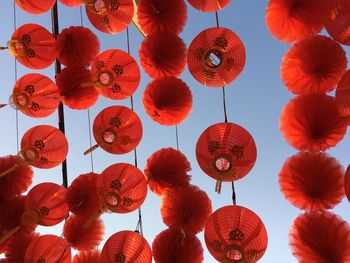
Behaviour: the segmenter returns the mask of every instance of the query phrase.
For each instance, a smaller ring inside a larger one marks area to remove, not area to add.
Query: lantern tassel
[[[0,47],[0,50],[4,50],[8,49],[8,47]]]
[[[4,243],[6,241],[14,235],[20,228],[20,226],[18,226],[14,228],[3,235],[0,240],[0,244]]]
[[[215,191],[215,193],[216,191],[219,195],[221,192],[222,185],[223,175],[220,175],[217,180],[216,182]]]
[[[92,152],[98,148],[100,146],[97,144],[91,147],[83,153],[85,154],[83,155],[86,155]]]

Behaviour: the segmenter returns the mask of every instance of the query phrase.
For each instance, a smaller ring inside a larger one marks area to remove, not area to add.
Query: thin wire
[[[236,197],[235,188],[234,181],[232,181],[232,201],[235,206],[236,204]]]
[[[80,6],[80,20],[81,26],[84,26],[83,21],[83,15],[82,6]]]
[[[223,99],[223,103],[224,119],[225,123],[229,122],[228,121],[227,115],[226,104],[226,100],[225,87],[222,87]]]
[[[20,150],[19,143],[19,118],[18,109],[15,110],[16,130],[16,142],[17,152],[21,151]],[[17,26],[17,17],[16,8],[16,4],[14,1],[13,6],[13,18],[14,16],[13,23],[14,31],[16,30]],[[15,57],[14,58],[14,77],[16,83],[18,79],[17,61]]]
[[[216,19],[216,26],[219,27],[219,18],[217,10],[215,13]]]
[[[175,125],[176,137],[176,145],[178,151],[179,149],[179,140],[178,131],[178,127],[179,126]]]

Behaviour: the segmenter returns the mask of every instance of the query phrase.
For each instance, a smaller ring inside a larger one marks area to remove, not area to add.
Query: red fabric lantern
[[[60,102],[60,98],[57,86],[55,84],[51,79],[43,75],[35,73],[31,73],[23,76],[17,81],[14,87],[10,100],[14,108],[19,110],[29,117],[40,118],[46,117],[50,115],[55,112],[58,107]]]
[[[331,13],[332,9],[334,5],[334,1],[324,0],[317,1],[316,5],[314,0],[269,0],[269,2],[266,11],[266,24],[273,36],[280,40],[287,42],[291,42],[301,40],[316,34],[322,30],[324,23]]]
[[[86,6],[86,11],[88,18],[93,26],[99,30],[105,33],[110,34],[116,34],[124,30],[128,27],[132,20],[134,13],[134,7],[133,0],[89,0]]]
[[[98,54],[100,50],[100,44],[99,40],[95,34],[88,28],[80,26],[71,26],[71,27],[63,29],[57,38],[56,42],[56,46],[57,58],[64,66],[83,67],[89,67]]]
[[[260,218],[252,211],[244,207],[231,205],[223,207],[214,212],[207,222],[205,228],[204,235],[206,245],[211,255],[217,260],[221,262],[257,262],[264,254],[267,247],[268,238],[266,230],[264,225]]]
[[[182,32],[187,20],[187,8],[186,4],[184,0],[175,0],[171,1],[163,0],[142,0],[138,2],[137,17],[140,26],[142,30],[145,34],[150,34],[161,31],[166,31],[178,34]]]
[[[162,148],[151,155],[147,160],[146,166],[144,170],[145,174],[148,179],[148,184],[151,191],[158,195],[163,195],[169,188],[174,190],[189,186],[190,177],[187,172],[191,171],[191,166],[187,159],[185,155],[179,151],[172,148]]]
[[[145,110],[148,115],[155,121],[162,125],[177,125],[181,123],[189,114],[192,108],[192,95],[191,91],[184,81],[181,80],[174,77],[162,77],[151,82],[146,88],[143,95],[142,99]]]
[[[299,263],[309,263],[313,262],[317,263],[340,262],[350,262],[350,227],[347,222],[343,220],[338,216],[329,212],[310,212],[301,215],[295,219],[289,233],[289,242],[293,255],[297,258]]]
[[[215,12],[220,10],[226,7],[231,1],[232,0],[188,0],[188,1],[191,5],[191,6],[200,11],[205,12]]]
[[[33,174],[31,167],[27,165],[23,165],[17,169],[1,177],[0,178],[0,199],[10,199],[26,191],[27,191],[28,187],[32,184]],[[0,157],[0,173],[9,169],[21,161],[19,156],[9,155],[10,156]]]
[[[101,263],[101,252],[98,250],[91,250],[89,251],[83,251],[75,255],[75,256],[73,259],[72,263]]]
[[[328,93],[334,89],[346,70],[347,64],[346,54],[342,47],[335,41],[325,36],[316,36],[300,41],[293,45],[285,55],[282,61],[281,70],[281,77],[286,87],[292,92],[296,94],[323,93]]]
[[[331,209],[336,205],[341,202],[344,197],[344,170],[341,164],[334,158],[322,152],[301,152],[289,158],[284,164],[279,174],[279,182],[282,192],[287,200],[300,209],[308,211],[321,211]]]
[[[255,141],[248,131],[247,131],[242,127],[233,123],[218,123],[209,127],[202,133],[197,142],[196,147],[196,157],[200,167],[209,176],[217,180],[216,191],[220,192],[222,181],[227,182],[238,180],[247,175],[253,167],[255,163],[257,155]]]
[[[69,208],[66,202],[66,196],[67,192],[66,188],[54,183],[45,182],[35,186],[29,191],[25,201],[25,211],[22,216],[22,224],[27,225],[32,225],[39,224],[45,226],[52,226],[57,224],[64,220],[68,216]]]
[[[182,39],[174,33],[166,32],[154,32],[146,37],[141,44],[139,52],[140,62],[145,72],[152,78],[158,78],[166,76],[171,76],[178,77],[182,73],[186,66],[186,53],[187,51],[186,46]]]
[[[54,235],[43,235],[33,239],[29,245],[26,251],[25,258],[25,262],[33,262],[58,263],[56,262],[65,263],[71,263],[71,249],[68,243],[64,239]]]
[[[52,35],[48,30],[41,26],[36,24],[25,24],[16,29],[16,30],[13,34],[11,39],[8,43],[8,47],[11,54],[15,57],[18,62],[27,67],[31,69],[43,69],[49,67],[53,63],[56,58],[55,45],[55,40]]]
[[[334,39],[340,43],[344,44],[345,45],[350,45],[350,35],[349,31],[350,23],[350,2],[346,0],[336,0],[336,3],[335,10],[333,10],[333,13],[325,23],[325,27],[329,35]]]
[[[343,118],[350,124],[350,70],[348,70],[343,76],[341,80],[340,80],[336,89],[335,99],[336,105],[341,116]]]
[[[140,79],[140,71],[137,62],[127,53],[121,50],[114,49],[110,49],[99,54],[92,64],[91,74],[93,82],[98,92],[103,96],[113,100],[120,100],[131,96],[136,90],[139,85]]]
[[[203,256],[203,249],[200,241],[195,234],[188,234],[184,235],[181,231],[174,229],[168,229],[163,231],[155,237],[152,246],[152,250],[155,262],[156,263],[179,263],[177,262],[186,263],[202,263],[204,259]]]
[[[293,99],[286,105],[281,114],[280,119],[280,129],[286,141],[292,146],[298,150],[315,151],[324,151],[336,145],[345,135],[347,127],[345,122],[339,114],[333,97],[322,94],[310,94],[299,96]]]
[[[122,106],[111,106],[101,111],[96,117],[94,121],[93,127],[93,131],[94,137],[98,145],[99,146],[106,151],[113,154],[122,154],[127,153],[131,151],[136,148],[140,141],[142,137],[142,124],[139,118],[135,112],[126,107]]]
[[[189,47],[187,57],[188,68],[193,77],[202,84],[209,87],[221,87],[226,86],[237,78],[242,71],[244,67],[246,59],[245,48],[240,38],[232,31],[226,28],[208,28],[203,31],[194,38]]]
[[[33,239],[38,237],[40,235],[37,233],[25,231],[21,231],[23,232],[19,232],[15,235],[11,239],[8,243],[6,250],[5,256],[8,261],[8,263],[16,263],[25,262],[24,257],[25,257],[25,253],[27,248]]]
[[[170,228],[177,229],[181,230],[186,233],[196,234],[202,231],[208,218],[212,213],[211,201],[208,196],[205,192],[201,190],[196,186],[191,185],[191,186],[178,190],[172,191],[168,191],[166,195],[163,196],[161,206],[161,215],[165,224]]]
[[[102,262],[107,263],[123,262],[127,263],[131,262],[138,263],[151,263],[152,259],[152,253],[149,245],[147,242],[139,233],[131,231],[121,231],[111,236],[106,242],[102,250]]]
[[[141,206],[145,199],[147,194],[147,185],[145,176],[138,168],[130,164],[124,163],[117,163],[119,164],[114,164],[106,168],[98,178],[98,183],[99,191],[103,199],[103,206],[110,211],[117,213],[128,213],[135,210]]]
[[[42,14],[48,12],[54,5],[56,1],[57,0],[15,0],[16,5],[26,12],[35,15]]]
[[[344,179],[345,193],[348,200],[350,203],[350,165],[349,165],[346,171]]]
[[[46,125],[39,125],[33,127],[26,132],[23,136],[21,142],[21,153],[26,162],[30,163],[33,166],[38,168],[47,169],[60,165],[65,159],[67,155],[68,151],[68,144],[67,140],[65,136],[61,131],[56,128],[52,126]]]
[[[89,251],[93,249],[98,246],[103,239],[104,235],[104,226],[103,221],[99,218],[91,223],[87,222],[85,218],[74,216],[76,215],[71,215],[65,223],[63,229],[63,234],[66,241],[70,244],[72,248],[82,251]]]
[[[82,110],[87,109],[91,107],[95,104],[98,99],[99,94],[96,90],[91,80],[90,70],[80,67],[67,67],[62,70],[56,77],[56,83],[58,87],[62,102],[67,106],[73,109]]]
[[[68,205],[71,212],[79,217],[88,218],[94,214],[99,210],[101,201],[100,200],[97,188],[97,178],[98,174],[94,173],[89,173],[85,174],[82,174],[77,177],[74,180],[68,188],[66,200]]]
[[[83,3],[83,1],[81,0],[59,0],[62,4],[70,7],[78,7],[82,5]]]

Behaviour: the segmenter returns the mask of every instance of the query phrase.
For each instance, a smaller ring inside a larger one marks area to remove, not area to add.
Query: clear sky
[[[258,152],[257,161],[253,169],[247,176],[236,183],[237,204],[247,207],[259,215],[265,224],[269,239],[268,249],[260,262],[270,263],[279,262],[289,263],[296,262],[288,246],[288,231],[292,222],[301,212],[286,201],[280,191],[277,179],[278,172],[286,159],[297,152],[284,141],[279,130],[279,117],[281,110],[293,96],[283,85],[280,79],[279,69],[282,57],[289,47],[271,36],[265,25],[264,17],[267,0],[233,0],[225,9],[219,12],[220,26],[229,28],[239,35],[245,45],[247,58],[245,69],[237,80],[227,87],[226,94],[229,121],[241,125],[251,133],[255,140]],[[214,192],[215,182],[200,170],[195,157],[195,145],[201,133],[209,126],[224,120],[221,89],[207,88],[196,82],[186,69],[181,78],[190,86],[193,96],[193,108],[191,114],[179,127],[179,149],[187,156],[192,166],[192,183],[206,191],[212,201],[213,210],[231,204],[231,184],[225,183],[220,195]],[[89,146],[88,111],[75,111],[65,108],[66,135],[69,141],[70,150],[67,158],[69,183],[79,174],[91,172],[90,158],[82,154]],[[175,128],[161,126],[150,119],[144,111],[141,99],[142,94],[150,79],[141,69],[142,77],[140,85],[134,96],[135,110],[142,120],[144,131],[143,137],[138,149],[139,168],[143,170],[147,158],[158,149],[165,147],[176,147]],[[160,199],[150,191],[142,208],[144,234],[150,245],[154,237],[166,227],[162,221],[159,210]],[[0,132],[0,155],[16,154],[16,141],[15,110],[7,107],[0,110],[1,127]],[[201,13],[188,5],[188,22],[181,36],[188,45],[197,34],[206,28],[215,26],[215,13]],[[14,59],[4,50],[0,55],[0,103],[7,103],[14,84]],[[134,230],[137,222],[137,211],[126,215],[110,214],[104,215],[106,230],[105,240],[113,233],[125,229]],[[1,3],[0,14],[0,45],[5,46],[14,31],[13,18],[13,1],[8,0]],[[119,155],[112,155],[98,148],[93,155],[95,172],[100,173],[111,164],[119,162],[133,163],[133,154]],[[113,48],[126,50],[126,31],[116,35],[108,35],[93,29],[101,40],[101,51]],[[41,124],[49,124],[57,126],[57,113],[46,119],[32,119],[19,112],[19,139],[30,127]],[[80,10],[66,7],[59,4],[60,29],[73,25],[80,25]],[[17,26],[27,23],[37,23],[51,30],[50,13],[37,16],[30,16],[17,8]],[[348,134],[344,140],[328,152],[335,157],[346,167],[350,161],[349,147],[350,139]],[[60,167],[49,170],[35,169],[35,184],[45,181],[62,183]],[[112,101],[100,97],[96,105],[90,110],[91,120],[104,108],[111,105],[123,105],[130,106],[130,100]],[[138,62],[138,51],[142,38],[134,26],[130,24],[131,54]],[[345,199],[333,211],[349,222],[349,205]],[[199,234],[204,250],[204,263],[216,262],[206,250],[203,233]],[[62,225],[52,228],[38,228],[43,233],[54,233],[60,236]],[[18,78],[32,71],[18,64]],[[39,72],[53,78],[54,66]],[[83,10],[84,26],[92,27]],[[349,51],[348,47],[343,46],[345,50]]]

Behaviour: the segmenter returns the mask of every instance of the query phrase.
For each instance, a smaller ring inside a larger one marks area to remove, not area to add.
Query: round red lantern
[[[6,259],[5,263],[9,263],[12,262],[14,263],[25,262],[24,258],[25,258],[26,249],[34,238],[38,238],[39,234],[34,232],[28,231],[22,231],[15,234],[9,241],[6,247],[6,251],[5,256]]]
[[[205,12],[215,12],[220,10],[226,7],[231,1],[232,0],[188,0],[188,1],[191,5],[191,6],[200,11]]]
[[[231,205],[223,207],[214,212],[208,220],[205,227],[204,234],[206,245],[211,255],[217,260],[221,262],[233,263],[248,262],[257,262],[264,254],[266,250],[268,241],[267,233],[264,225],[260,218],[252,211],[244,207]]]
[[[38,0],[15,0],[15,2],[20,8],[28,13],[35,15],[42,14],[47,12],[53,7],[56,2],[56,0],[44,0],[46,1]]]
[[[131,96],[136,90],[139,85],[140,79],[140,71],[137,63],[132,56],[122,50],[110,49],[99,54],[92,64],[91,75],[92,80],[98,92],[105,97],[114,100],[120,100]]]
[[[234,32],[229,29],[220,27],[221,28],[210,28],[206,29],[196,36],[189,46],[187,57],[188,68],[193,77],[202,84],[209,87],[221,87],[226,86],[235,80],[242,71],[244,67],[246,59],[245,49],[241,40]]]
[[[337,107],[340,115],[343,118],[350,124],[350,70],[348,70],[343,76],[339,82],[337,88],[336,87],[335,102]]]

